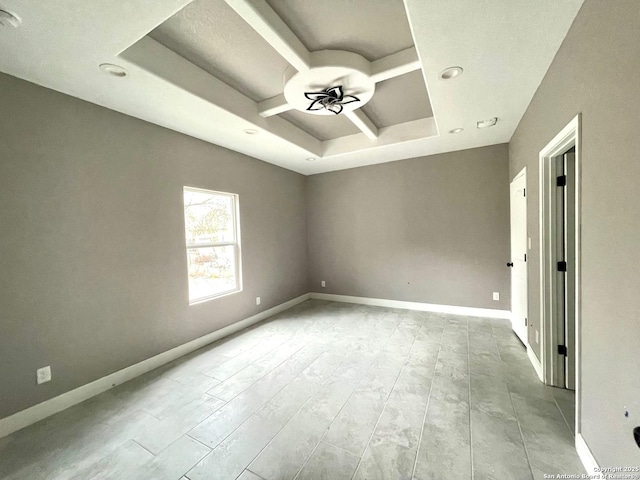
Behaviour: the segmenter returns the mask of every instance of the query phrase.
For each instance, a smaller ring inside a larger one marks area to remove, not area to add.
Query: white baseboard
[[[511,312],[507,310],[488,309],[482,308],[455,306],[403,301],[352,296],[312,292],[310,298],[340,302],[395,308],[453,314],[466,316],[511,319]]]
[[[528,346],[527,347],[527,352],[529,359],[533,366],[538,376],[540,381],[544,383],[544,376],[541,362],[538,359],[532,349]]]
[[[584,439],[580,433],[577,433],[575,437],[575,444],[576,450],[589,478],[596,479],[605,478],[600,472],[600,468]]]
[[[248,327],[290,308],[310,298],[311,294],[307,293],[245,319],[176,347],[70,391],[21,411],[0,420],[0,438],[1,438],[108,390],[115,386],[144,374],[165,364]]]

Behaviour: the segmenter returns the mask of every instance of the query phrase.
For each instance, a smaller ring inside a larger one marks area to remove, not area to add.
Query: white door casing
[[[576,414],[575,421],[576,445],[581,448],[580,441],[584,442],[581,435],[581,305],[581,132],[581,115],[578,114],[539,152],[539,206],[540,272],[541,354],[544,384],[562,388],[567,386],[565,375],[569,374],[572,378],[567,385],[576,389]],[[557,221],[556,214],[557,185],[556,168],[557,162],[571,147],[575,147],[575,153],[571,158],[566,181],[574,191],[568,190],[565,200],[570,206],[569,211],[573,217],[568,219],[572,226],[573,238],[566,239],[569,254],[574,260],[568,262],[566,275],[573,284],[568,285],[574,295],[569,300],[574,325],[565,325],[570,345],[568,349],[569,356],[573,361],[574,376],[565,369],[565,361],[558,353],[559,340],[558,336],[557,307],[557,263],[555,242],[558,237],[556,230]]]
[[[525,346],[528,345],[527,322],[528,310],[527,277],[527,217],[526,184],[526,167],[515,177],[510,186],[510,213],[511,235],[511,259],[509,263],[511,267],[511,292],[512,314],[512,326],[513,330]]]

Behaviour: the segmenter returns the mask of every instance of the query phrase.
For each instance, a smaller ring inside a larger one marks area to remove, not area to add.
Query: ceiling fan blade
[[[323,98],[319,98],[315,100],[307,107],[306,111],[314,111],[321,110],[326,107],[325,106],[322,102]]]
[[[345,95],[340,103],[342,105],[358,101],[360,101],[361,100],[357,97],[352,95]]]
[[[334,98],[339,100],[343,98],[343,93],[342,86],[336,86],[326,89],[326,94]]]
[[[305,97],[310,100],[316,100],[324,98],[328,96],[327,93],[323,91],[324,92],[308,92],[304,93]]]

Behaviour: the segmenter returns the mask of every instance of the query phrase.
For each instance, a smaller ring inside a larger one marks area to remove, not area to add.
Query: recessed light
[[[250,135],[254,135],[258,133],[258,131],[254,129],[245,129],[244,132],[245,134]]]
[[[20,25],[21,21],[17,16],[6,11],[0,9],[0,26],[10,26],[16,28]]]
[[[498,119],[499,118],[495,117],[489,119],[477,122],[477,128],[480,129],[491,127],[497,124]]]
[[[305,159],[307,160],[305,161],[312,162],[313,162],[317,160],[315,157],[310,157]]]
[[[457,134],[462,132],[463,130],[464,132],[464,128],[456,128],[451,130],[447,133],[453,134]]]
[[[440,78],[443,80],[450,80],[459,76],[463,73],[463,68],[458,66],[454,66],[444,69],[440,74]]]
[[[99,66],[100,69],[107,74],[121,78],[126,77],[128,73],[126,69],[120,66],[108,63],[104,63]]]

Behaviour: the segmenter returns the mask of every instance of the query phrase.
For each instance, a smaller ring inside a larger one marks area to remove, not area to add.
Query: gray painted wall
[[[634,466],[640,464],[640,451],[633,441],[632,428],[640,424],[640,314],[640,250],[637,245],[640,234],[640,213],[638,196],[640,137],[638,130],[640,123],[640,3],[636,0],[586,0],[510,143],[510,173],[513,178],[526,164],[529,190],[528,226],[533,245],[529,273],[530,318],[539,329],[539,208],[538,153],[577,113],[582,112],[582,373],[582,434],[600,466]],[[630,418],[623,417],[625,405],[631,412]],[[530,338],[531,344],[539,351],[534,338]]]
[[[510,257],[509,210],[508,146],[505,144],[322,174],[307,177],[307,192],[310,283],[312,291],[347,295],[471,307],[510,309],[510,275],[506,265]],[[492,301],[492,291],[500,291],[500,301]],[[326,288],[321,288],[321,280],[326,281]]]
[[[0,124],[0,357],[1,418],[300,295],[308,292],[305,202],[303,176],[88,103],[0,74],[2,101]],[[239,193],[240,199],[244,280],[244,292],[190,307],[188,303],[182,197],[183,185]],[[35,369],[51,364],[54,381],[36,387]],[[262,296],[262,306],[255,306],[255,296]]]

